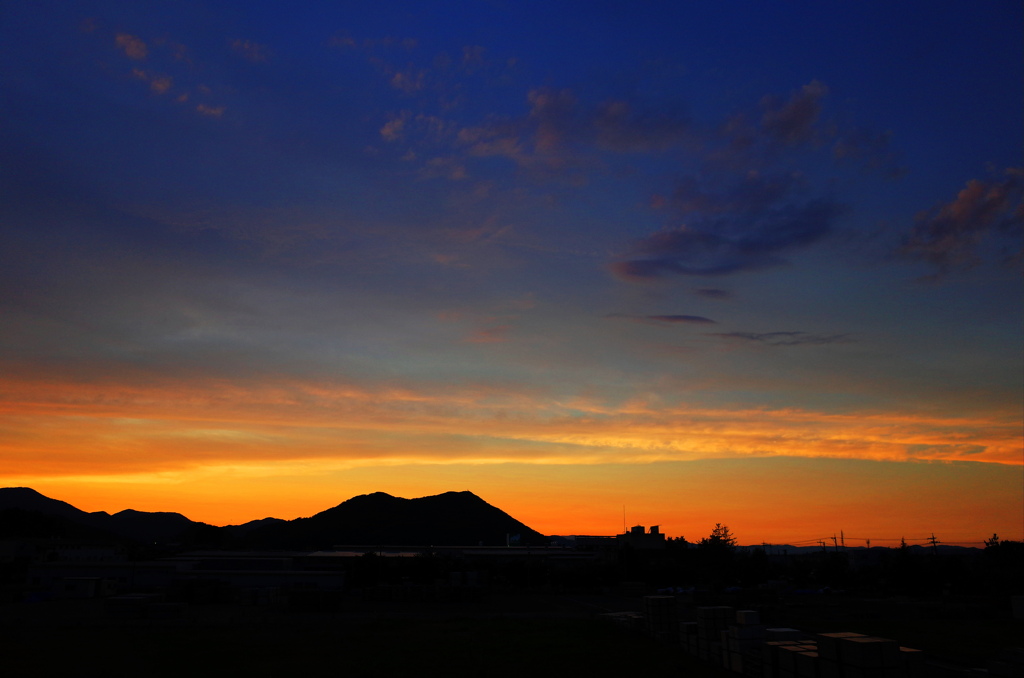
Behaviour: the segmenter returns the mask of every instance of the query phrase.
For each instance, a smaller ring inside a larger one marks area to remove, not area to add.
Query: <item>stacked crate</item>
[[[724,651],[728,656],[726,660],[726,668],[736,673],[743,673],[749,675],[747,665],[754,663],[760,670],[760,648],[765,639],[766,633],[765,626],[761,625],[759,613],[753,610],[741,610],[736,612],[735,624],[729,626],[724,639]]]
[[[817,635],[820,659],[821,678],[845,678],[843,670],[844,661],[843,652],[843,641],[850,638],[863,638],[864,634],[849,632],[837,632],[833,633],[823,633]]]
[[[903,678],[930,678],[929,666],[925,659],[925,653],[920,650],[904,647],[899,647],[900,657],[901,674]],[[1015,678],[1024,678],[1023,674]]]
[[[1016,648],[1002,651],[997,658],[989,660],[988,665],[988,674],[993,678],[1024,678],[1024,648]]]
[[[679,625],[679,637],[680,645],[684,651],[693,656],[698,656],[699,652],[698,645],[698,626],[697,622],[681,622]]]
[[[625,612],[606,613],[599,615],[599,618],[615,625],[628,632],[637,632],[641,630],[644,618],[641,614],[629,611],[623,611]]]
[[[901,648],[896,641],[850,632],[818,634],[821,674],[821,678],[908,678],[910,670],[919,676],[924,669],[923,660],[920,653],[909,648]]]
[[[791,640],[767,640],[762,647],[762,678],[796,678],[800,675],[804,675],[812,671],[812,664],[816,671],[817,647],[815,641],[790,639]],[[798,656],[812,652],[814,656],[802,657]]]
[[[644,596],[644,609],[647,622],[647,628],[650,635],[659,640],[671,642],[678,636],[678,625],[677,602],[674,596]]]
[[[735,612],[732,607],[724,606],[706,606],[696,608],[698,643],[698,657],[707,662],[721,663],[723,634],[734,617]]]
[[[869,636],[858,638],[848,638],[843,640],[843,653],[847,660],[843,667],[844,678],[899,678],[900,672],[900,655],[899,644],[893,640]]]

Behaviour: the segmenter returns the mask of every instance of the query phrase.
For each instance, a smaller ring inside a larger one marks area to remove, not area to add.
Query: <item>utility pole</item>
[[[844,533],[841,529],[840,537],[840,541],[843,548],[845,551],[846,546],[845,545],[845,538]]]
[[[935,536],[933,532],[929,540],[932,547],[933,555],[937,555],[937,547],[939,543]]]
[[[837,538],[834,534],[832,538],[832,539],[834,546],[834,550],[837,554],[838,552],[838,543]]]

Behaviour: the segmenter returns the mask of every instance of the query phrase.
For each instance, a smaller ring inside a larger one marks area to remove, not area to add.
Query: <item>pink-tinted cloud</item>
[[[511,326],[507,325],[496,325],[494,326],[482,327],[473,332],[465,341],[469,343],[502,343],[508,341],[508,336]]]
[[[129,58],[135,60],[143,60],[147,58],[148,54],[148,49],[146,43],[139,38],[133,35],[125,33],[121,33],[116,36],[115,43],[125,54]]]
[[[761,120],[761,130],[776,142],[784,144],[794,144],[808,141],[813,138],[814,126],[821,114],[821,100],[828,92],[828,88],[815,79],[785,101],[780,101],[775,97],[765,97],[762,101],[763,114]]]
[[[917,215],[914,226],[901,247],[902,254],[934,264],[941,274],[953,269],[975,267],[984,261],[983,250],[985,245],[990,243],[1000,249],[999,256],[1005,261],[1020,264],[1024,258],[1022,243],[1024,236],[1024,168],[1008,168],[1001,180],[984,181],[971,179],[952,201],[938,205]]]
[[[530,117],[535,122],[534,143],[536,151],[540,153],[552,153],[557,151],[565,144],[574,124],[574,114],[577,100],[570,90],[537,89],[528,93],[528,100],[531,106]]]
[[[381,127],[380,132],[381,136],[385,141],[392,142],[398,141],[404,134],[406,122],[408,118],[408,114],[402,114],[391,119]]]
[[[390,83],[392,87],[408,95],[414,94],[424,88],[425,72],[426,71],[411,69],[395,72],[390,79]]]
[[[222,116],[226,109],[224,106],[211,106],[204,104],[197,104],[196,111],[205,116],[218,118]]]
[[[684,116],[669,112],[647,115],[639,115],[626,101],[612,101],[605,104],[598,110],[593,122],[596,133],[596,142],[600,147],[617,152],[640,152],[663,151],[677,145],[690,135],[690,124]]]
[[[155,74],[139,69],[133,69],[132,73],[135,77],[148,83],[151,90],[157,94],[164,94],[172,88],[173,84],[173,80],[170,76]]]

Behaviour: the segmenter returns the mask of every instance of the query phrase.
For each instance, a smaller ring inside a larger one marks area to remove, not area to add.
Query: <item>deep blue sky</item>
[[[522,489],[529,483],[564,483],[585,507],[586,485],[628,469],[690,474],[694,464],[749,458],[753,488],[779,458],[799,458],[827,479],[838,472],[823,460],[842,459],[918,478],[915,463],[946,463],[951,494],[966,473],[983,474],[1005,511],[965,503],[962,513],[1006,521],[1020,506],[1022,189],[1024,82],[1020,3],[460,3],[235,3],[7,2],[0,16],[0,373],[5,382],[6,475],[39,485],[82,482],[170,499],[215,477],[242,489],[252,478],[277,479],[283,496],[316,495],[310,475],[356,491],[431,492],[482,484],[523,503],[553,504]],[[352,468],[371,475],[374,488],[346,479]],[[675,511],[667,493],[656,511]]]

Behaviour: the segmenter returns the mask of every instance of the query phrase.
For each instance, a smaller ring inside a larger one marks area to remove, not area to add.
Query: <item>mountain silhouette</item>
[[[310,517],[287,520],[268,518],[221,528],[193,521],[178,513],[125,510],[112,515],[105,512],[88,513],[62,501],[47,497],[29,488],[0,488],[0,536],[71,536],[96,538],[105,534],[140,543],[164,543],[202,541],[249,548],[284,549],[324,549],[339,545],[392,546],[503,546],[507,544],[542,545],[548,543],[545,537],[469,491],[453,492],[413,499],[400,498],[381,492],[358,496]]]
[[[24,536],[35,532],[38,537],[56,536],[94,539],[101,538],[146,543],[179,541],[200,529],[213,527],[189,519],[178,513],[137,511],[129,509],[111,515],[103,511],[88,513],[62,501],[50,498],[30,488],[19,487],[15,488],[0,488],[0,511],[4,517],[1,538],[5,534]]]
[[[337,545],[385,545],[434,546],[471,545],[504,546],[511,540],[519,544],[539,545],[547,543],[545,537],[469,491],[461,491],[413,499],[400,498],[381,492],[357,496],[311,517],[262,525],[251,530],[246,541],[254,546],[298,548],[309,547],[326,548]]]

